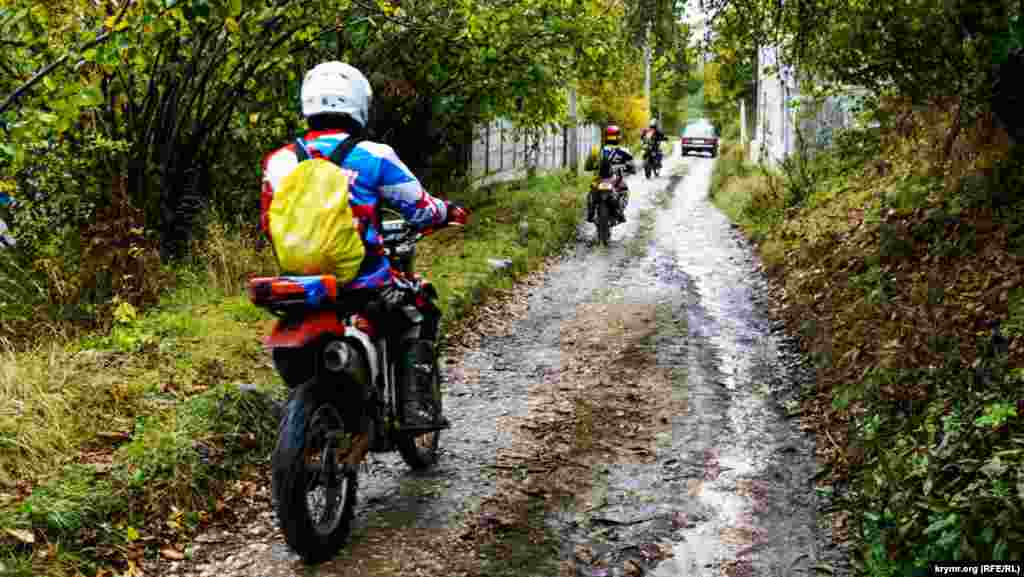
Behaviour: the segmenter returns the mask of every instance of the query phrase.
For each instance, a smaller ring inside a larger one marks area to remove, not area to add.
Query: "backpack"
[[[359,142],[356,137],[350,136],[339,144],[328,158],[312,158],[302,139],[297,139],[296,153],[300,164],[283,179],[279,188],[274,193],[268,212],[268,226],[275,255],[283,274],[306,275],[333,274],[341,285],[355,279],[365,255],[365,247],[349,202],[350,190],[350,174],[341,168],[343,161]]]

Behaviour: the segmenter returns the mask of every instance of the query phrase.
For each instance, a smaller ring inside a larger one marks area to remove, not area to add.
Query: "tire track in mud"
[[[592,247],[593,225],[580,224],[580,240],[566,255],[473,316],[467,342],[448,353],[445,403],[453,426],[442,436],[442,460],[431,470],[414,474],[394,455],[377,456],[363,476],[351,543],[336,559],[317,568],[317,575],[469,575],[543,577],[586,575],[809,575],[816,563],[838,557],[824,546],[811,477],[814,473],[813,442],[784,419],[775,397],[792,393],[796,372],[762,312],[764,287],[749,250],[705,198],[712,161],[670,159],[665,173],[685,162],[692,174],[650,181],[634,177],[627,223],[614,228],[610,248]],[[278,537],[264,486],[242,526],[205,536],[194,559],[158,574],[291,576],[307,574]]]

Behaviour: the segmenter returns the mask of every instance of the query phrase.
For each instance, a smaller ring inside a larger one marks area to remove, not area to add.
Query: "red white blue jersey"
[[[345,289],[375,288],[387,285],[394,280],[394,274],[383,249],[378,208],[381,201],[399,211],[408,222],[418,228],[442,226],[446,219],[448,206],[446,202],[428,194],[417,179],[389,145],[364,140],[354,148],[343,162],[342,168],[350,172],[350,203],[354,216],[359,220],[359,230],[366,249],[366,255],[356,278]],[[272,152],[264,158],[261,203],[261,229],[269,234],[267,215],[274,192],[286,176],[299,165],[295,142]],[[303,139],[312,158],[328,157],[348,135],[340,130],[309,131]]]

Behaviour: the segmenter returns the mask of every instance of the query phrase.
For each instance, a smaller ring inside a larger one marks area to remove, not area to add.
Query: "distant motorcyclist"
[[[642,140],[646,141],[652,138],[657,142],[666,141],[667,139],[666,135],[662,132],[658,126],[657,119],[653,118],[649,121],[649,126],[641,133]]]
[[[653,145],[656,156],[659,166],[663,160],[663,155],[659,144],[668,140],[667,136],[658,127],[656,118],[652,118],[649,123],[649,127],[642,132],[641,139],[645,145]]]
[[[599,162],[597,179],[615,178],[614,186],[619,196],[619,211],[615,216],[619,224],[625,221],[625,211],[628,204],[628,188],[623,177],[616,175],[615,169],[621,167],[628,173],[632,174],[636,172],[633,157],[630,153],[620,146],[621,131],[618,126],[613,124],[606,127],[604,134],[604,140]],[[588,198],[588,222],[594,222],[595,214],[595,208]]]

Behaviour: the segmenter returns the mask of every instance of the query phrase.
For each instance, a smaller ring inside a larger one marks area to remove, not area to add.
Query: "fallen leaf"
[[[122,431],[102,431],[97,433],[98,437],[112,441],[126,441],[131,439],[130,433]]]
[[[242,436],[241,441],[242,446],[247,449],[251,449],[257,447],[259,443],[253,433],[249,432]]]
[[[593,554],[591,548],[585,545],[576,545],[575,550],[575,554],[576,558],[582,562],[590,564],[593,560]]]
[[[679,529],[687,526],[688,521],[686,513],[681,511],[676,511],[672,516],[671,520],[673,529]]]
[[[5,532],[22,542],[22,543],[31,544],[35,543],[35,537],[33,532],[28,530],[16,529],[11,529],[7,528]]]
[[[166,558],[172,560],[184,560],[184,554],[175,549],[168,547],[166,547],[160,550],[161,555]]]
[[[664,544],[647,543],[642,545],[639,547],[642,554],[647,561],[660,560],[674,556],[670,545]]]
[[[630,577],[638,577],[642,574],[642,570],[636,563],[631,560],[626,560],[623,565],[624,570],[626,575]]]

